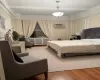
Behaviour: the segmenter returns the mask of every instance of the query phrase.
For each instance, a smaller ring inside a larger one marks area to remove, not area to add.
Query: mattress
[[[97,39],[92,40],[90,39],[84,39],[82,40],[70,40],[56,41],[48,41],[47,44],[49,46],[55,50],[56,52],[57,50],[57,54],[60,58],[62,56],[60,55],[67,53],[65,54],[70,53],[80,53],[78,54],[85,53],[95,53],[100,52],[100,41]]]

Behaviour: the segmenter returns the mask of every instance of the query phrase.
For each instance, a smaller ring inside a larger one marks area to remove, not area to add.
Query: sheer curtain
[[[51,37],[50,33],[52,24],[52,22],[50,21],[45,20],[47,21],[41,21],[43,20],[39,21],[38,22],[40,26],[40,27],[46,36],[50,39]]]
[[[22,27],[23,33],[25,37],[30,37],[34,31],[36,25],[36,21],[26,20],[22,20]]]
[[[22,21],[17,19],[16,20],[12,20],[12,22],[13,30],[17,32],[18,34],[23,35],[22,25]]]

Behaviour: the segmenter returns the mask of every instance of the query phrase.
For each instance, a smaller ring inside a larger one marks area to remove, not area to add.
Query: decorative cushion
[[[13,38],[15,41],[18,40],[19,40],[20,35],[15,31],[12,32]]]

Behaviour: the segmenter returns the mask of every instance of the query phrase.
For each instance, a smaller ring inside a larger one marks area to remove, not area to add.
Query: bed
[[[99,54],[100,52],[100,28],[89,28],[91,29],[87,29],[83,30],[81,35],[82,39],[80,40],[69,40],[55,41],[48,41],[47,43],[48,47],[50,47],[56,51],[58,56],[60,57],[64,57],[65,55],[68,56],[82,55],[89,54],[89,55],[92,54]]]

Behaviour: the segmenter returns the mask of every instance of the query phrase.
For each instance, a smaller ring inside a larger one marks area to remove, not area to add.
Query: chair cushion
[[[14,59],[18,62],[23,63],[23,60],[12,50],[14,57]]]
[[[32,56],[24,56],[26,57],[21,57],[21,58],[25,64],[26,63],[27,63],[36,61],[41,60]]]

